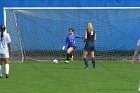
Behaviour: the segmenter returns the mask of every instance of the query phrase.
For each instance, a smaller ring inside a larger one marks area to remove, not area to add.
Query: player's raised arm
[[[84,36],[82,36],[76,35],[75,38],[79,38],[84,39]]]

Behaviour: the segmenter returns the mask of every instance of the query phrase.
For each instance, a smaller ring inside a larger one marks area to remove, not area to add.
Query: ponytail
[[[1,25],[0,27],[1,31],[1,42],[3,38],[3,32],[4,32],[6,28],[5,25]]]

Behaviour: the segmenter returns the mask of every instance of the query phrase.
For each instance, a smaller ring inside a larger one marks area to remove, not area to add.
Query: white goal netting
[[[68,35],[68,30],[71,26],[75,28],[75,33],[79,35],[83,36],[87,25],[87,22],[91,21],[94,25],[95,30],[97,34],[97,39],[95,43],[96,47],[96,49],[95,53],[96,59],[105,59],[109,60],[114,59],[120,60],[125,59],[131,59],[133,54],[134,49],[136,45],[136,43],[140,36],[139,23],[140,25],[140,11],[139,9],[115,8],[101,9],[89,8],[90,9],[84,8],[63,8],[59,9],[55,8],[41,8],[22,8],[6,8],[4,9],[5,13],[5,23],[7,27],[7,32],[11,34],[10,35],[12,39],[12,43],[13,53],[10,57],[14,60],[40,60],[65,59],[66,51],[62,51],[61,49],[64,44],[67,33]],[[74,53],[74,58],[78,60],[78,59],[82,59],[82,54],[84,46],[83,40],[81,39],[77,39],[76,42],[77,47]]]

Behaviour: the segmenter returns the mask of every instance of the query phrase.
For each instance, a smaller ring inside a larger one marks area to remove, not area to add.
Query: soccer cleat
[[[6,78],[9,78],[8,74],[6,74]]]
[[[72,56],[70,60],[73,61],[74,59],[72,54]]]
[[[87,67],[83,68],[87,70],[89,68]]]
[[[135,64],[137,62],[134,60],[132,60],[132,64]]]
[[[69,62],[70,61],[66,61],[64,62],[68,64]]]
[[[89,68],[84,68],[87,70]]]
[[[0,79],[2,79],[2,76],[0,76]]]

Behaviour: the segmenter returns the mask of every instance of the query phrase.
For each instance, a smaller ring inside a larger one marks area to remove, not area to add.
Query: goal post
[[[18,61],[23,62],[24,61],[24,57],[23,52],[21,39],[20,32],[18,26],[17,20],[17,16],[14,12],[14,11],[15,10],[10,10],[13,11],[13,12],[9,14],[13,17],[9,19],[9,21],[6,20],[7,15],[5,14],[9,13],[5,11],[5,7],[4,10],[4,25],[6,25],[6,31],[9,33],[12,40],[12,51],[13,51],[11,55],[10,53],[10,61]],[[11,26],[10,25],[10,24],[15,24]],[[7,21],[8,23],[9,24],[6,23]]]
[[[96,59],[107,60],[114,60],[131,59],[138,39],[139,39],[140,35],[139,27],[140,19],[140,7],[4,7],[4,22],[7,28],[7,32],[10,33],[12,41],[13,47],[13,51],[14,51],[12,55],[13,60],[18,60],[20,59],[21,61],[26,60],[50,60],[54,59],[65,60],[66,51],[62,51],[61,49],[64,44],[65,39],[67,34],[68,34],[68,30],[71,26],[75,28],[75,33],[82,36],[84,35],[84,32],[89,21],[93,23],[95,30],[97,34],[97,39],[95,43],[96,49],[95,53]],[[82,59],[82,54],[84,46],[83,40],[81,39],[76,39],[76,49],[74,52],[74,58],[77,60]]]

